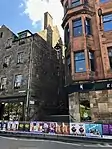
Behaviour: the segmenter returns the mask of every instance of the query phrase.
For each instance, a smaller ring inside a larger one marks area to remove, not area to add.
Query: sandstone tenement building
[[[86,121],[90,120],[95,121],[108,121],[112,120],[112,62],[112,0],[61,0],[62,5],[64,9],[64,14],[63,18],[62,27],[64,28],[65,44],[67,46],[66,53],[66,88],[68,92],[69,96],[69,111],[76,121]]]

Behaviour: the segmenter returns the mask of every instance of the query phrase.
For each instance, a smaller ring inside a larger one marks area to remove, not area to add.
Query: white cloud
[[[19,6],[19,8],[22,8],[24,5],[22,2]]]
[[[32,21],[32,25],[34,25],[35,26],[37,22],[38,21],[42,21],[42,30],[44,25],[43,23],[44,21],[44,13],[48,11],[52,16],[53,18],[54,23],[53,21],[53,23],[58,26],[61,36],[63,37],[63,30],[61,26],[62,22],[63,14],[63,9],[61,5],[60,0],[23,0],[24,2],[24,6],[25,4],[24,8],[25,8],[24,12]]]

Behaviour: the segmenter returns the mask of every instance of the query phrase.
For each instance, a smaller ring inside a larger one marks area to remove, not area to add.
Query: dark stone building
[[[26,118],[37,120],[43,120],[45,115],[50,115],[57,114],[58,110],[59,103],[58,98],[58,89],[59,79],[57,66],[59,66],[59,64],[56,51],[43,39],[37,34],[33,34],[28,30],[21,32],[16,35],[4,25],[0,29],[0,119],[14,119],[11,117],[15,117],[20,120],[24,120]]]
[[[62,5],[64,9],[64,14],[62,26],[63,26],[65,34],[65,45],[67,46],[66,53],[66,88],[69,95],[69,112],[74,118],[77,122],[89,120],[96,121],[111,121],[112,119],[112,79],[112,6],[112,0],[61,0]]]

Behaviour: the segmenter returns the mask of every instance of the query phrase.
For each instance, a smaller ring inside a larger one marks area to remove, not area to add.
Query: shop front
[[[80,83],[72,85],[67,87],[67,89],[69,96],[69,113],[73,116],[76,121],[76,122],[80,122],[97,121],[110,122],[112,117],[112,81],[102,80],[104,81],[95,82],[91,83],[86,83],[80,84]]]

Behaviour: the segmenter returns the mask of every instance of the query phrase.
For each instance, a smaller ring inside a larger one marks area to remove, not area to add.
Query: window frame
[[[8,38],[5,44],[5,47],[6,49],[11,48],[12,44],[12,38]]]
[[[67,24],[64,30],[64,40],[66,45],[68,45],[70,40],[69,37],[70,39],[70,33],[69,24]]]
[[[69,7],[68,4],[68,0],[67,1],[65,4],[64,9],[64,13],[65,15]]]
[[[92,35],[92,30],[91,19],[87,17],[85,19],[85,31],[86,35]],[[88,22],[89,20],[89,24]],[[88,30],[88,28],[89,28],[89,29]],[[89,31],[89,32],[88,33],[88,31]]]
[[[9,56],[5,56],[4,58],[4,62],[8,67],[10,64],[10,56],[8,55]]]
[[[73,37],[79,37],[83,35],[83,31],[82,22],[82,18],[80,17],[72,21],[72,27],[73,33]],[[75,34],[75,29],[78,29],[76,28],[81,28],[81,34]],[[80,24],[78,26],[77,23],[75,27],[75,22],[78,23],[76,22],[80,21]]]
[[[81,0],[71,0],[71,7],[76,7],[81,5]],[[79,4],[76,3],[80,2],[79,3]],[[76,4],[76,5],[75,6],[75,4]]]
[[[0,32],[0,38],[4,37],[3,36],[3,32]]]
[[[111,26],[111,28],[111,29],[105,30],[105,24],[107,23],[111,23],[110,27],[111,25],[112,26],[112,17],[112,13],[108,13],[108,14],[103,15],[103,27],[105,32],[112,31],[112,28]],[[104,18],[105,16],[108,20],[105,21],[104,19],[106,18]],[[111,19],[108,19],[108,17],[110,17],[111,15]]]
[[[18,52],[17,55],[17,64],[23,64],[23,63],[24,59],[23,61],[24,53],[25,52]]]
[[[69,54],[66,58],[67,68],[69,75],[71,72],[71,58]]]
[[[107,47],[108,55],[109,62],[110,68],[111,70],[112,68],[112,63],[111,65],[112,61],[111,63],[110,58],[112,59],[112,45],[111,47]],[[111,51],[111,56],[109,56],[109,52]]]
[[[16,74],[14,78],[14,88],[20,88],[22,84],[23,75],[21,74]],[[17,81],[17,77],[20,76],[21,76],[21,81],[19,82]],[[16,84],[20,83],[19,84],[19,85]]]
[[[109,2],[109,0],[100,0],[100,3],[105,3]]]
[[[5,90],[7,87],[6,88],[7,84],[7,78],[6,77],[2,77],[1,80],[1,85],[0,86],[1,90]],[[3,80],[5,79],[5,83],[3,83],[4,81]]]
[[[86,63],[85,52],[84,51],[80,51],[78,52],[74,52],[74,63],[75,73],[83,73],[87,71],[86,68]],[[86,70],[78,71],[77,70],[77,65],[76,67],[78,61],[79,62],[80,62],[83,61],[85,62],[85,68],[84,69]],[[84,57],[79,59],[76,59],[77,55],[76,57],[76,54],[81,54],[82,52]]]
[[[88,53],[89,57],[89,61],[90,69],[92,72],[95,72],[95,63],[94,59],[95,61],[94,52],[94,51],[89,50]],[[93,66],[94,68],[92,68],[92,64],[91,63],[93,63]],[[92,54],[92,56],[89,55]],[[94,62],[92,62],[92,61],[93,61]]]

